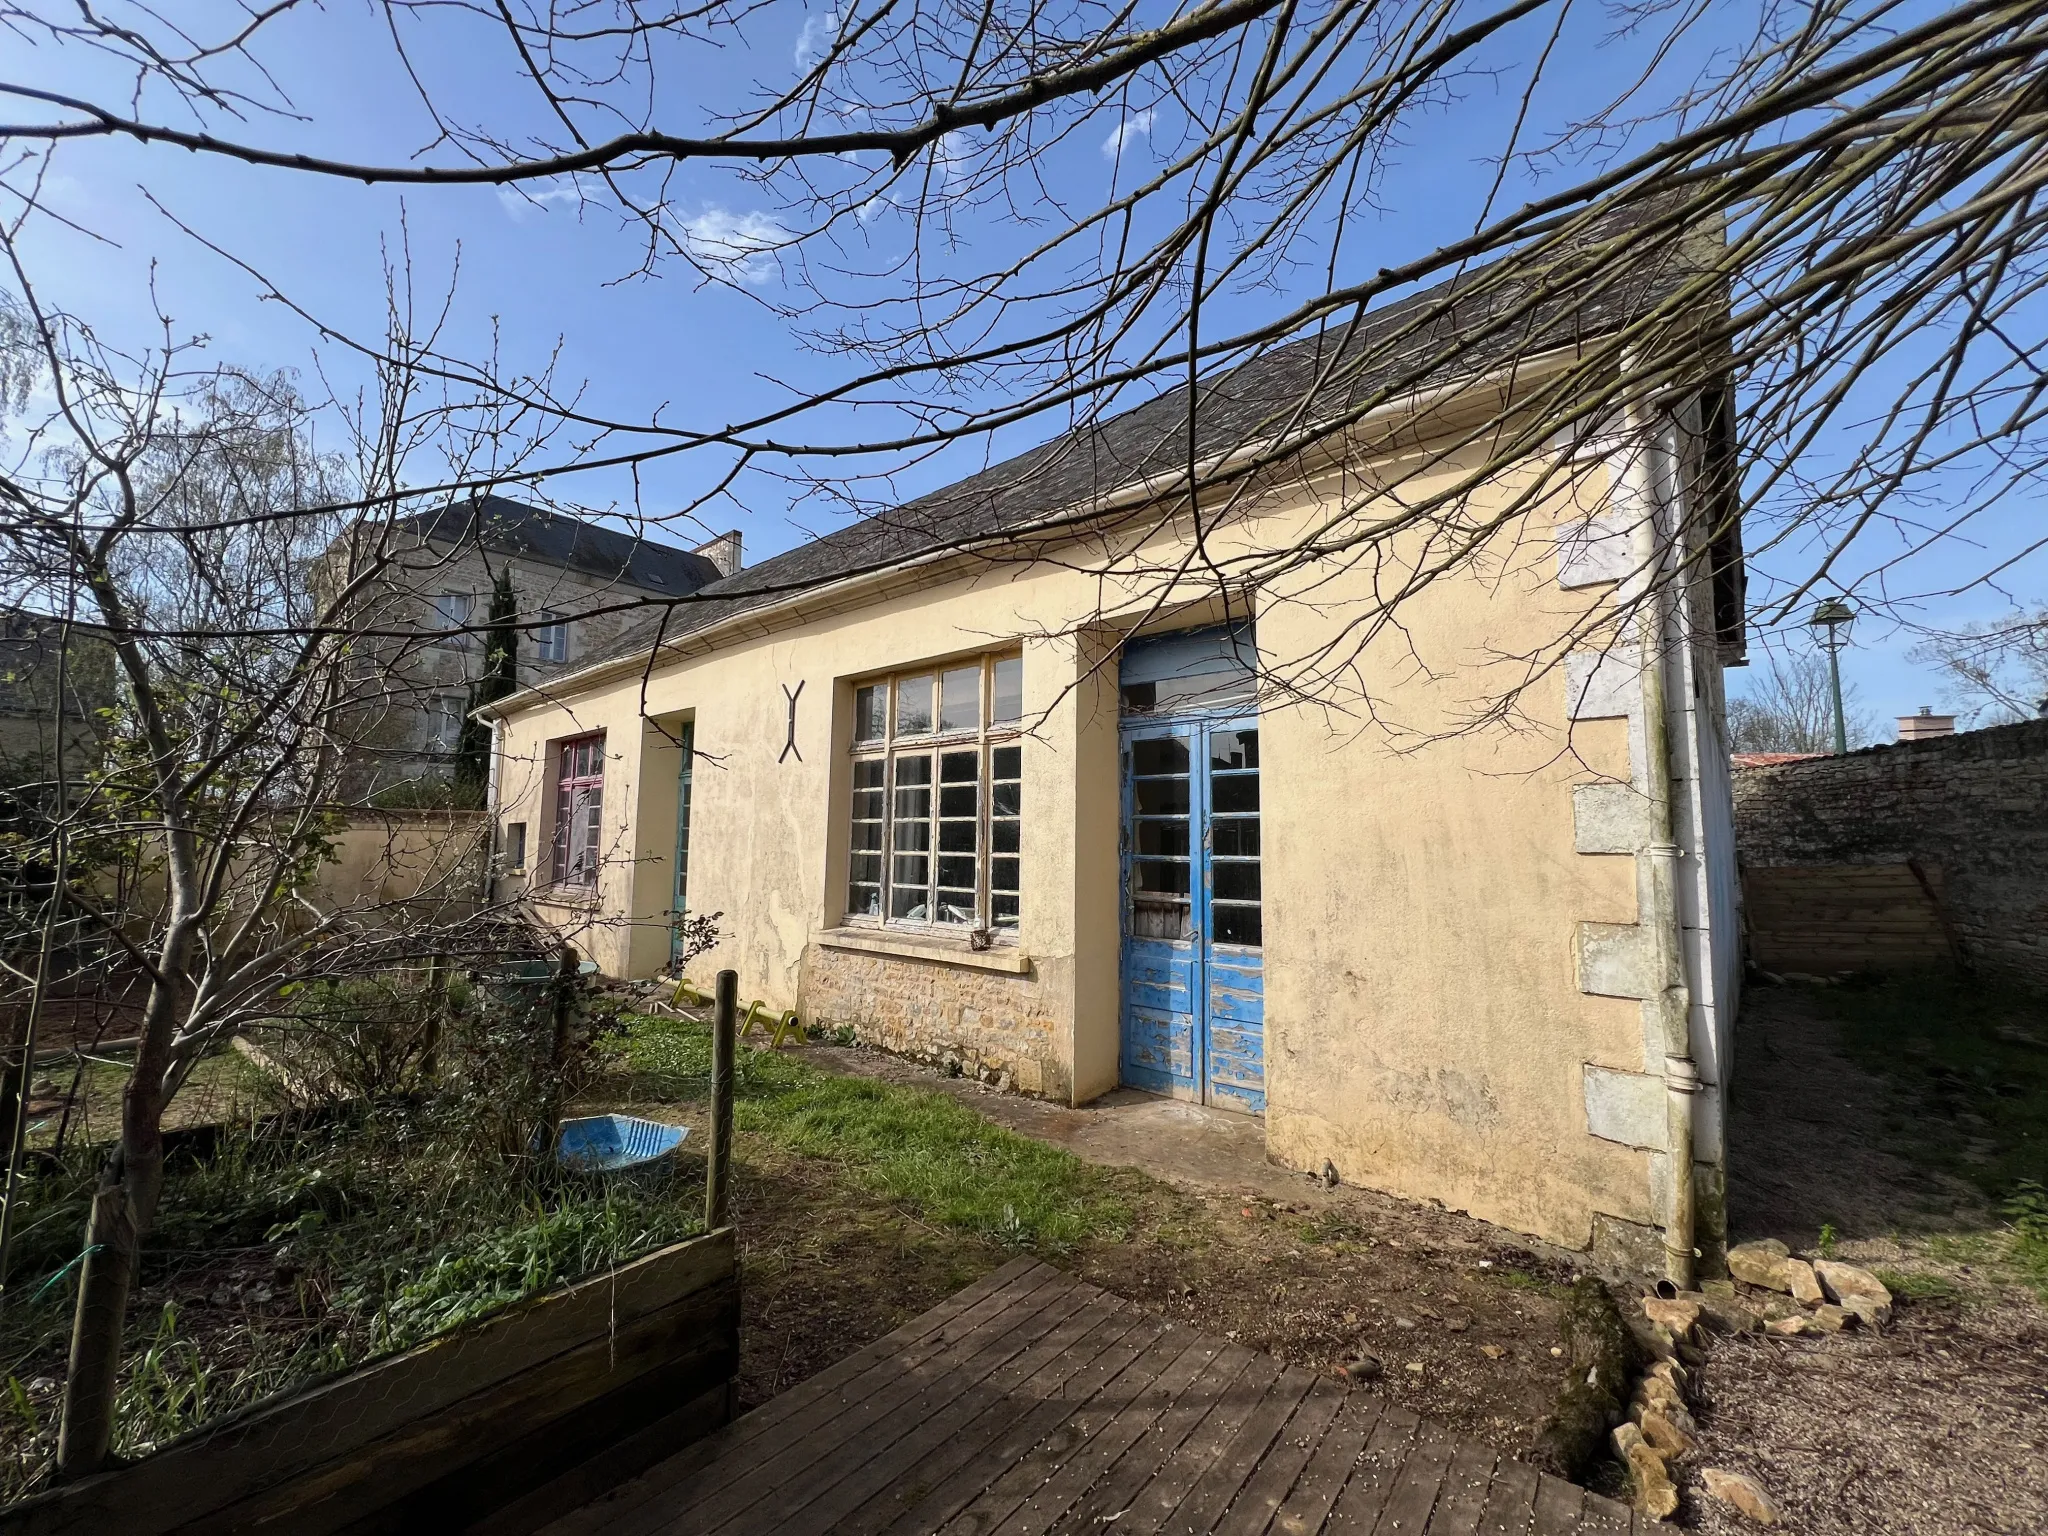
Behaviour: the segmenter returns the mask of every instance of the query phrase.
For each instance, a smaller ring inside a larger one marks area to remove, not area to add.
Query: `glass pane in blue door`
[[[1192,796],[1198,787],[1188,727],[1127,736],[1124,746],[1125,886],[1119,1072],[1124,1083],[1189,1099],[1200,1096],[1199,956],[1194,937],[1197,885],[1196,846],[1191,834]]]
[[[1256,728],[1210,728],[1207,740],[1207,872],[1208,916],[1205,924],[1204,978],[1205,1096],[1209,1101],[1253,1111],[1264,1109],[1263,1028],[1262,892],[1259,823],[1259,754]]]

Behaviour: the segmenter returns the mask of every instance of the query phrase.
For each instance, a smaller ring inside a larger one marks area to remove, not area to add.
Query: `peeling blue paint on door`
[[[1123,838],[1121,1080],[1133,1087],[1254,1113],[1264,1109],[1262,918],[1258,729],[1254,718],[1198,715],[1128,719],[1122,728]]]

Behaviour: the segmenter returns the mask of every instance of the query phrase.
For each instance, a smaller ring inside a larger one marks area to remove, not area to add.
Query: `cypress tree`
[[[459,741],[455,771],[457,783],[478,797],[479,803],[488,777],[492,733],[487,722],[475,718],[473,712],[514,692],[517,686],[516,660],[518,641],[516,598],[508,567],[500,570],[494,580],[485,635],[485,656],[482,671],[469,688],[468,707]]]

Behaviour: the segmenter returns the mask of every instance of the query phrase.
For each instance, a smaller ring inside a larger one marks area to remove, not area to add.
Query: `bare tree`
[[[817,380],[729,420],[596,408],[549,371],[443,345],[433,315],[360,337],[236,255],[223,232],[181,224],[374,380],[347,486],[247,504],[208,492],[161,513],[142,471],[173,404],[267,386],[192,377],[177,346],[125,358],[34,308],[21,323],[62,394],[63,472],[8,483],[9,537],[45,584],[67,569],[112,637],[137,725],[129,778],[170,866],[166,915],[131,958],[149,984],[149,1032],[86,1265],[66,1469],[97,1464],[125,1269],[157,1186],[160,1106],[202,1042],[234,1027],[243,981],[274,984],[310,947],[284,920],[334,755],[325,727],[350,648],[413,643],[355,606],[390,553],[375,532],[398,505],[516,484],[567,498],[579,481],[685,459],[702,489],[684,505],[619,511],[653,530],[773,498],[875,515],[866,569],[945,551],[996,562],[1086,559],[1129,616],[1208,596],[1309,592],[1331,571],[1372,571],[1374,593],[1298,655],[1259,654],[1266,686],[1404,729],[1357,681],[1369,647],[1420,647],[1402,609],[1450,574],[1496,569],[1586,487],[1649,464],[1705,491],[1674,558],[1627,556],[1617,591],[1508,663],[1453,730],[1505,719],[1569,651],[1635,631],[1662,646],[1668,601],[1711,602],[1721,628],[1780,623],[1822,584],[1870,611],[1924,596],[1903,557],[1865,558],[1862,534],[1889,525],[1908,552],[1977,534],[1990,507],[2043,472],[2048,13],[2017,0],[1903,11],[1880,0],[1575,9],[1562,0],[1192,0],[1141,9],[1087,1],[851,4],[788,26],[753,0],[237,7],[201,23],[138,4],[21,0],[0,13],[32,66],[7,79],[0,215],[14,232],[78,224],[48,194],[50,170],[74,144],[105,140],[276,176],[413,190],[480,185],[609,217],[635,238],[631,275],[717,285],[764,307],[819,355]],[[384,49],[386,98],[416,102],[423,138],[410,157],[372,154],[362,116],[310,124],[281,82],[282,61],[357,28]],[[1506,98],[1491,178],[1433,192],[1436,236],[1407,232],[1386,205],[1406,148],[1481,82]],[[1071,431],[939,497],[899,504],[898,477],[987,452],[999,433]],[[1232,543],[1214,537],[1279,488],[1315,476],[1321,510],[1284,538]],[[347,577],[312,602],[277,585],[295,558],[339,538]],[[211,609],[201,566],[226,561],[266,597],[254,618]],[[1744,539],[1788,573],[1744,602],[1726,583]],[[1969,589],[2040,546],[2025,532],[1991,534]],[[699,598],[630,598],[654,647]],[[733,214],[702,202],[685,171],[749,193],[761,206]],[[1606,59],[1600,98],[1557,76],[1563,57]],[[1419,408],[1431,430],[1354,473]],[[1186,558],[1160,565],[1147,534],[1191,529]],[[500,71],[476,108],[462,88],[480,65]]]
[[[2048,714],[2048,604],[2029,610],[2017,610],[2002,619],[1968,625],[1947,633],[1933,635],[1913,652],[1914,659],[1937,666],[1966,701],[1967,717],[1972,724],[2000,724]]]
[[[1513,397],[1387,483],[1361,484],[1289,547],[1170,575],[1236,593],[1330,562],[1401,571],[1337,646],[1265,662],[1282,689],[1325,691],[1367,644],[1411,642],[1392,615],[1447,571],[1499,557],[1559,483],[1541,475],[1507,512],[1474,513],[1469,493],[1562,432],[1648,452],[1664,406],[1737,388],[1725,431],[1753,543],[1779,550],[1788,573],[1751,614],[1775,624],[1824,578],[1872,608],[1921,595],[1895,559],[1862,557],[1857,536],[1890,521],[1913,549],[1953,540],[2041,467],[2039,351],[2044,18],[2017,3],[1899,12],[1878,0],[1736,7],[1628,6],[1596,18],[1544,0],[1216,0],[1143,12],[1093,3],[845,6],[795,23],[754,4],[457,7],[389,0],[378,8],[394,98],[414,101],[428,135],[410,160],[353,153],[358,124],[321,124],[312,149],[269,62],[357,16],[273,6],[197,36],[138,6],[113,19],[55,4],[14,6],[9,25],[48,51],[91,59],[86,95],[0,81],[21,108],[10,190],[33,206],[51,155],[77,140],[120,140],[294,176],[398,187],[490,186],[611,216],[638,236],[638,273],[722,285],[767,307],[838,365],[838,376],[743,420],[611,416],[488,360],[433,355],[441,377],[574,429],[562,452],[529,461],[530,484],[688,455],[703,461],[697,500],[639,516],[676,521],[768,489],[891,516],[894,477],[923,458],[1035,419],[1086,428],[1165,389],[1167,401],[1110,460],[1077,439],[1076,514],[1142,482],[1151,503],[1218,524],[1290,469],[1357,442],[1385,410],[1459,370],[1513,379]],[[1405,241],[1381,205],[1406,144],[1482,77],[1513,104],[1460,238]],[[1289,377],[1280,399],[1228,409],[1207,380],[1262,360]],[[683,167],[724,175],[764,206],[733,214],[682,195]],[[1563,58],[1610,58],[1603,99],[1554,101]],[[481,58],[503,69],[480,121],[457,109],[458,72]],[[1700,580],[1722,530],[1705,529],[1694,554],[1642,587]],[[2038,547],[2024,531],[1996,539],[1979,578]],[[1525,659],[1536,676],[1587,637],[1572,633]],[[1932,521],[1920,511],[1935,483],[1964,486]],[[1506,208],[1510,186],[1541,186],[1533,202]]]
[[[1833,749],[1833,697],[1827,663],[1815,654],[1772,654],[1761,671],[1752,677],[1746,694],[1729,702],[1728,719],[1731,749],[1738,752],[1830,753]],[[1854,683],[1843,684],[1844,733],[1852,749],[1873,743],[1879,734],[1873,717],[1863,708]]]
[[[0,577],[19,598],[92,629],[113,655],[119,694],[104,761],[63,775],[48,828],[54,871],[44,929],[61,915],[84,939],[72,961],[127,977],[140,1001],[135,1058],[80,1250],[78,1293],[59,1449],[59,1470],[70,1475],[102,1465],[108,1452],[125,1314],[140,1241],[152,1223],[163,1181],[163,1114],[204,1055],[279,1012],[279,995],[296,981],[344,977],[436,953],[460,956],[477,920],[475,871],[440,874],[401,902],[320,894],[312,877],[331,853],[339,809],[332,790],[347,757],[345,668],[382,566],[360,519],[347,526],[356,556],[319,592],[308,579],[310,561],[335,543],[337,516],[304,511],[376,483],[379,445],[401,440],[408,423],[390,418],[357,464],[315,450],[310,409],[287,377],[243,374],[208,362],[198,343],[178,343],[166,321],[161,344],[139,355],[119,352],[71,317],[45,309],[17,264],[28,351],[8,364],[35,374],[50,403],[45,414],[16,423],[16,454],[0,474]],[[46,943],[32,984],[41,999],[57,958]],[[113,887],[99,877],[109,857],[127,860],[131,876]],[[399,395],[387,397],[385,419],[408,409]]]

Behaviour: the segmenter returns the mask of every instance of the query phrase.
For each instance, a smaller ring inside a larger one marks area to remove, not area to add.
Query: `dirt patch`
[[[1410,1408],[1511,1455],[1524,1455],[1560,1387],[1559,1298],[1574,1272],[1568,1256],[1543,1251],[1477,1221],[1347,1188],[1328,1189],[1230,1147],[1232,1126],[1192,1132],[1215,1139],[1207,1179],[1177,1185],[1125,1167],[1110,1175],[1132,1218],[1127,1232],[1041,1255],[1069,1272],[1166,1316],[1321,1372],[1370,1358],[1374,1387]],[[735,1210],[745,1262],[741,1398],[750,1407],[828,1366],[1014,1256],[1018,1248],[929,1222],[851,1186],[829,1160],[792,1154],[766,1137],[742,1133],[735,1141]],[[1080,1123],[1080,1113],[991,1092],[873,1053],[813,1048],[800,1054],[818,1065],[966,1100],[990,1119],[1114,1167],[1116,1136]],[[700,1103],[670,1101],[659,1108],[663,1119],[701,1124]]]
[[[2041,1532],[2048,1503],[2048,1310],[2009,1259],[2013,1236],[1983,1193],[1910,1129],[1917,1123],[1945,1126],[1943,1107],[1854,1064],[1835,999],[1799,988],[1753,990],[1739,1026],[1730,1125],[1730,1214],[1738,1238],[1777,1237],[1812,1258],[1825,1238],[1831,1254],[1887,1273],[1901,1294],[1894,1325],[1882,1336],[1850,1332],[1822,1339],[1718,1338],[1701,1375],[1701,1450],[1690,1466],[1715,1465],[1751,1473],[1785,1509],[1788,1529],[1817,1536],[1854,1533]],[[1690,1490],[1680,1522],[1730,1536],[1756,1527]]]

